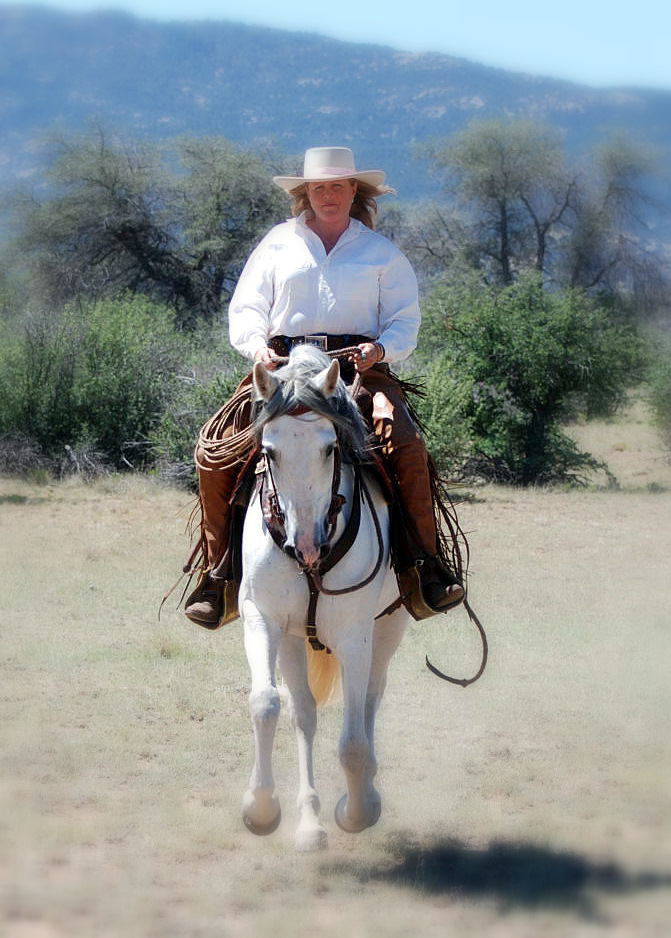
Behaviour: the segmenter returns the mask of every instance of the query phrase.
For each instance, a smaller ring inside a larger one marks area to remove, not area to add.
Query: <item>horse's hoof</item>
[[[322,828],[315,828],[310,830],[297,831],[295,839],[295,845],[298,852],[316,852],[328,848],[328,839],[326,831]]]
[[[279,827],[281,820],[281,809],[278,809],[277,815],[269,822],[265,824],[260,824],[254,821],[247,814],[243,813],[243,821],[247,829],[252,833],[258,836],[266,836],[275,832]]]
[[[368,817],[364,817],[357,823],[353,823],[345,817],[345,809],[347,802],[347,795],[343,795],[336,806],[334,814],[336,823],[340,829],[348,833],[359,833],[366,829],[375,825],[378,821],[381,815],[381,802],[379,799],[374,802],[372,809]]]

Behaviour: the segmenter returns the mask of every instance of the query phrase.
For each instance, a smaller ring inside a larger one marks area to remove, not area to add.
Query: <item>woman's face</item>
[[[326,224],[333,225],[337,223],[347,225],[351,205],[357,190],[357,181],[347,179],[321,182],[307,182],[307,190],[308,198],[316,219]]]

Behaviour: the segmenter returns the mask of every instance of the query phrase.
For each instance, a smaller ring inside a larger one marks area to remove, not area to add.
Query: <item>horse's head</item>
[[[362,458],[367,444],[367,433],[356,406],[340,378],[338,360],[331,361],[320,351],[307,346],[300,346],[293,350],[288,365],[273,373],[260,363],[254,365],[253,382],[259,410],[255,425],[258,441],[266,460],[269,485],[276,495],[279,510],[283,516],[286,538],[285,547],[292,550],[300,564],[307,568],[316,567],[328,547],[334,497],[337,493],[340,461],[351,462],[354,457]]]

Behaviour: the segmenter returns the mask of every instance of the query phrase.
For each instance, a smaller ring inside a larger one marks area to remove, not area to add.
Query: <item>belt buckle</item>
[[[324,334],[305,335],[305,344],[311,345],[320,349],[325,352],[328,351],[328,336]]]

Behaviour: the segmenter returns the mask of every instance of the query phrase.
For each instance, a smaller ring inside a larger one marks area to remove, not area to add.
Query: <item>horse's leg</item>
[[[317,721],[316,704],[308,683],[306,659],[305,638],[285,635],[280,646],[280,666],[289,690],[289,707],[290,717],[297,737],[299,776],[299,788],[297,798],[299,821],[295,839],[297,848],[302,851],[311,851],[325,848],[327,844],[327,834],[319,819],[320,801],[314,784],[313,763],[313,743]]]
[[[272,751],[275,731],[280,709],[280,699],[275,680],[275,668],[279,638],[279,630],[270,630],[262,617],[247,599],[244,605],[244,633],[245,647],[251,674],[251,689],[249,699],[250,713],[254,730],[255,758],[248,789],[243,797],[243,820],[249,830],[258,835],[270,834],[276,830],[280,822],[281,814],[279,801],[275,793],[272,769]]]
[[[359,832],[375,824],[380,817],[380,797],[371,797],[370,786],[364,783],[369,770],[370,749],[365,727],[365,705],[371,665],[372,648],[372,633],[367,642],[354,644],[340,651],[344,700],[343,726],[339,748],[340,760],[346,775],[347,792],[336,805],[335,818],[340,828],[350,833]],[[366,627],[362,622],[355,626],[363,635]]]
[[[372,803],[376,800],[381,807],[381,799],[373,784],[373,780],[377,772],[377,762],[375,754],[375,725],[376,715],[385,689],[389,664],[400,643],[408,623],[408,615],[405,609],[401,609],[376,621],[375,626],[372,663],[365,704],[365,726],[369,749],[369,757],[364,784],[367,790],[367,796]]]

